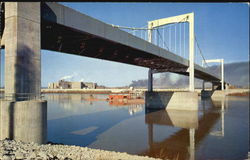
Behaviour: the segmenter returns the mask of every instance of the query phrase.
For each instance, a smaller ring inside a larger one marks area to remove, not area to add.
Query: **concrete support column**
[[[222,58],[221,63],[221,90],[224,90],[224,61]]]
[[[194,56],[195,58],[194,49],[194,39],[195,41],[194,32],[194,14],[192,14],[194,13],[190,14],[188,18],[189,24],[189,91],[194,91]]]
[[[215,86],[213,82],[212,84],[212,91],[216,90],[215,89]]]
[[[152,92],[153,90],[153,74],[152,69],[149,69],[148,74],[148,92]]]
[[[205,81],[203,79],[202,86],[202,90],[205,90]]]
[[[153,30],[153,26],[152,28],[153,24],[152,23],[148,23],[148,42],[152,43],[153,35],[152,36],[153,31],[152,33]]]
[[[40,56],[40,50],[41,46],[40,33],[41,32],[40,25],[40,2],[5,2],[5,32],[4,30],[5,38],[5,92],[6,98],[13,100],[24,100],[28,98],[32,99],[36,96],[40,96],[41,75]]]

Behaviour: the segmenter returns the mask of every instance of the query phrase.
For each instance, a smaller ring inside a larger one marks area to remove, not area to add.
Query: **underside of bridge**
[[[165,69],[173,70],[177,70],[186,71],[187,67],[177,63],[175,63],[161,57],[141,51],[137,49],[121,44],[93,35],[58,24],[57,24],[43,20],[42,23],[41,37],[42,43],[42,49],[50,50],[60,52],[76,55],[107,60],[145,67],[153,69],[162,70],[167,70]]]
[[[74,55],[83,56],[100,59],[117,62],[134,65],[138,66],[145,67],[164,72],[171,72],[180,74],[188,76],[187,67],[183,65],[155,55],[148,53],[145,54],[145,52],[131,47],[108,40],[98,36],[94,35],[58,24],[44,20],[43,19],[41,29],[41,45],[42,49],[51,50],[53,51],[66,53]],[[212,80],[219,83],[218,79],[214,78],[214,77],[202,72],[196,70],[196,78]]]
[[[188,62],[180,57],[167,51],[163,54],[169,54],[167,57],[175,56],[178,61],[159,55],[159,53],[155,53],[153,52],[162,50],[153,46],[154,50],[146,49],[150,52],[137,48],[132,45],[125,45],[126,41],[120,42],[109,39],[104,35],[117,34],[119,38],[117,39],[123,39],[127,37],[128,44],[134,43],[129,40],[135,40],[134,44],[139,42],[141,46],[153,45],[141,39],[131,39],[129,33],[111,27],[104,23],[72,10],[66,7],[49,3],[41,3],[41,48],[43,49],[66,53],[76,55],[83,56],[105,60],[117,62],[150,68],[158,72],[171,72],[189,76],[188,67]],[[205,70],[196,66],[195,73],[195,77],[216,83],[220,81],[217,77],[203,71]],[[89,27],[94,27],[96,34],[91,33],[87,31]],[[79,17],[78,21],[74,20],[71,23],[67,22],[75,16]],[[88,27],[83,27],[83,29],[76,29],[84,25],[88,25]],[[70,15],[72,16],[66,16],[66,12]],[[100,35],[98,30],[102,30]],[[86,20],[86,24],[82,22]]]
[[[43,49],[66,53],[76,55],[106,60],[128,64],[144,67],[150,68],[158,72],[171,72],[184,75],[189,76],[188,67],[185,63],[179,63],[169,59],[163,57],[154,53],[146,52],[142,50],[117,42],[89,33],[85,32],[81,30],[77,30],[76,28],[67,26],[57,23],[58,19],[58,14],[57,16],[47,3],[41,3],[41,48]],[[215,83],[220,84],[220,79],[212,74],[207,73],[200,67],[196,65],[195,73],[195,77],[206,81]],[[1,20],[1,27],[3,32],[5,22],[3,17]],[[3,14],[4,17],[4,11]]]

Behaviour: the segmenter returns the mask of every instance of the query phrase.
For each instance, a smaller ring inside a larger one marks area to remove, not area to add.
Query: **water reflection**
[[[223,100],[219,102],[217,101],[213,101],[210,99],[204,99],[202,102],[202,116],[198,117],[198,112],[188,111],[173,111],[169,110],[167,111],[163,110],[150,113],[145,116],[145,121],[148,126],[148,142],[149,148],[140,154],[143,155],[147,155],[153,157],[165,159],[188,159],[195,160],[195,150],[199,145],[202,140],[209,134],[216,135],[216,136],[221,134],[224,135],[224,111],[225,105]],[[160,142],[154,142],[154,125],[168,125],[182,128],[177,132]],[[211,131],[213,127],[217,122],[220,117],[222,118],[222,130],[219,132]],[[206,109],[207,105],[210,107]]]
[[[225,119],[224,121],[225,117],[225,109],[227,109],[228,105],[227,101],[224,99],[220,101],[214,101],[214,103],[221,103],[221,105],[218,104],[217,106],[221,106],[221,108],[220,112],[221,116],[219,117],[221,117],[220,121],[221,125],[219,130],[213,131],[210,132],[210,135],[221,137],[224,137],[225,132],[224,125],[225,127],[224,123]],[[226,105],[225,103],[226,101]]]
[[[97,101],[93,99],[105,99],[108,95],[92,95],[92,99],[91,104],[89,100],[90,95],[83,95],[73,94],[71,95],[55,94],[53,95],[46,95],[48,100],[48,115],[49,119],[48,124],[48,140],[59,143],[79,145],[94,148],[144,155],[166,159],[243,159],[247,151],[248,142],[247,139],[247,131],[249,126],[248,117],[248,107],[249,100],[238,100],[234,98],[231,100],[219,100],[203,99],[199,101],[199,109],[197,112],[187,111],[167,111],[163,110],[154,112],[144,111],[144,105],[110,105],[108,101]],[[239,137],[236,140],[235,135]]]
[[[97,136],[109,129],[118,124],[125,119],[129,119],[132,115],[142,113],[143,109],[143,105],[125,105],[124,107],[120,107],[110,106],[109,103],[105,99],[108,95],[72,94],[49,94],[45,96],[47,97],[49,104],[48,127],[49,131],[48,136],[49,140],[58,143],[73,144],[75,145],[86,146],[96,141],[97,140]],[[88,100],[91,96],[91,100],[96,99],[96,101],[91,101],[90,104]]]
[[[96,112],[100,112],[108,110],[114,110],[119,109],[119,107],[126,109],[130,115],[135,115],[133,114],[139,113],[143,111],[144,105],[143,103],[124,103],[122,102],[121,104],[111,103],[107,100],[108,95],[106,94],[46,94],[44,99],[47,99],[50,104],[48,105],[58,108],[59,110],[63,110],[63,113],[60,113],[60,116],[56,110],[56,115],[50,116],[49,115],[49,119],[54,119],[59,116],[60,118],[64,116],[72,116],[72,113],[78,114],[82,114]],[[52,114],[55,110],[51,108],[50,108]]]

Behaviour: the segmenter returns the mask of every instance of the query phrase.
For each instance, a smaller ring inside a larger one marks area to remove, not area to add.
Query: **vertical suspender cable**
[[[158,31],[157,38],[157,46],[161,47],[160,46],[160,39],[159,38],[160,34],[158,28],[157,29],[157,33]]]
[[[1,70],[2,69],[1,62],[1,54],[2,56],[1,52],[2,46],[1,47],[2,33],[2,27],[1,29],[2,23],[1,25],[2,17],[2,1],[0,4],[0,90],[1,88],[1,77],[2,79]]]
[[[160,35],[160,30],[161,28],[159,26],[159,22],[157,22],[157,29],[156,27],[157,31],[156,29],[157,35],[157,46],[160,47],[160,41],[159,37],[161,34]]]
[[[185,44],[185,24],[187,23],[184,23],[184,48],[183,55],[185,59],[185,49],[186,51]]]
[[[154,32],[154,43],[156,46],[157,42],[156,40],[157,38],[157,33],[155,33],[156,30],[152,31]]]
[[[198,63],[198,59],[199,57],[197,55],[197,43],[195,43],[195,53],[194,54],[195,58],[195,62]]]
[[[171,26],[169,26],[169,42],[170,46],[169,44],[170,48],[169,46],[170,50],[170,52],[172,48],[171,43],[172,38],[171,35]]]
[[[177,53],[176,50],[176,22],[175,25],[175,53]]]
[[[196,42],[194,45],[194,57],[195,55],[194,63],[198,62],[197,61],[196,50]]]
[[[162,45],[164,46],[162,46],[165,50],[164,42],[165,44],[165,39],[164,41],[165,37],[164,39],[165,35],[164,32],[165,28],[165,26],[162,31],[163,33],[162,32],[163,36],[163,41],[162,39],[163,43]]]
[[[156,32],[156,45],[159,46],[159,41],[158,36],[159,38],[158,27],[155,32]]]
[[[162,42],[162,37],[161,39],[162,33],[161,34],[162,30],[162,27],[161,30],[159,32],[159,37],[160,35],[159,40],[159,47],[163,48],[162,47],[163,45]]]
[[[2,52],[1,39],[0,42],[0,88],[1,90],[2,78],[1,70],[2,68],[1,57],[2,55],[1,50]],[[2,38],[1,36],[0,38]],[[1,95],[0,97],[1,99]],[[0,29],[1,29],[1,28],[0,27]]]
[[[182,23],[179,24],[180,38],[179,43],[180,41],[179,45],[180,43],[179,47],[180,57],[182,55],[181,48],[182,39],[181,34],[182,36],[181,31],[181,27]]]

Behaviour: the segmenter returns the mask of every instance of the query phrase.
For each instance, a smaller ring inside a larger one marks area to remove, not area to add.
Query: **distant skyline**
[[[102,21],[108,24],[113,24],[122,26],[141,27],[147,25],[147,21],[193,12],[195,13],[195,32],[201,48],[206,59],[211,59],[224,58],[225,63],[245,61],[249,61],[249,5],[245,3],[152,3],[148,2],[144,3],[124,3],[102,2],[65,2],[60,4],[62,4],[94,18]],[[65,54],[44,50],[41,51],[42,65],[42,86],[45,87],[51,82],[57,81],[64,76],[73,76],[72,80],[77,81],[81,80],[95,82],[101,85],[109,86],[109,87],[129,85],[132,80],[145,79],[147,78],[148,69],[146,68],[96,59]]]

